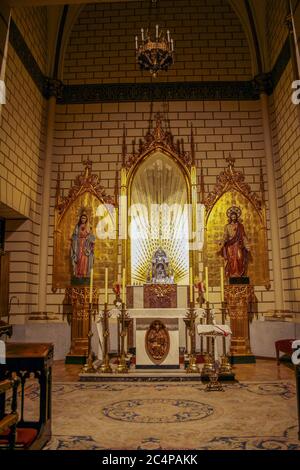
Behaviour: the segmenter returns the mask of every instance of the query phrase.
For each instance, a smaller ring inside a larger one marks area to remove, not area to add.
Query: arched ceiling
[[[91,0],[69,0],[66,5],[65,0],[5,0],[11,7],[32,6],[48,6],[49,55],[51,62],[49,65],[49,72],[55,68],[55,56],[59,53],[60,58],[58,66],[58,77],[61,73],[62,61],[70,33],[79,13],[85,4],[91,3]],[[251,58],[253,76],[263,72],[268,71],[268,61],[265,20],[266,16],[266,4],[267,0],[227,0],[239,19],[245,32],[248,41]],[[95,0],[94,3],[106,3],[131,2],[136,0]],[[69,6],[63,22],[63,26],[61,23],[63,16],[64,6]],[[61,36],[58,35],[61,27]],[[57,45],[57,38],[59,38],[59,44]]]

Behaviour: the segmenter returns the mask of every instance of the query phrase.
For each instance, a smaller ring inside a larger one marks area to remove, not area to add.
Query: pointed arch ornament
[[[230,157],[226,159],[228,167],[218,175],[216,184],[213,190],[204,198],[205,212],[205,239],[203,257],[204,265],[208,267],[210,275],[210,286],[220,286],[220,268],[223,264],[224,260],[218,253],[222,244],[225,225],[228,223],[227,217],[230,211],[230,208],[235,207],[241,215],[240,220],[244,225],[246,233],[250,246],[250,257],[247,274],[250,279],[250,283],[257,286],[265,286],[268,290],[270,287],[268,246],[266,216],[266,211],[262,165],[260,168],[260,194],[254,192],[246,181],[244,173],[236,170],[234,158]]]
[[[131,215],[132,205],[138,199],[134,197],[135,183],[138,179],[141,188],[144,184],[141,175],[142,170],[148,171],[148,165],[152,164],[154,169],[156,164],[162,168],[162,179],[160,185],[164,193],[160,200],[163,204],[167,201],[179,202],[181,196],[182,205],[186,204],[190,208],[187,225],[188,242],[191,241],[192,234],[197,234],[197,198],[194,142],[192,128],[190,141],[191,149],[188,153],[185,149],[183,140],[175,142],[167,119],[165,119],[166,125],[162,126],[163,117],[159,112],[155,116],[155,125],[147,131],[145,138],[140,140],[137,150],[135,142],[133,142],[133,149],[131,154],[127,153],[125,130],[124,128],[122,155],[121,184],[121,197],[120,218],[121,222],[120,235],[123,240],[122,249],[122,264],[126,271],[126,278],[128,283],[145,283],[147,262],[150,266],[151,257],[161,242],[160,235],[153,239],[158,242],[146,243],[141,250],[141,265],[134,268],[133,243],[130,236],[130,230],[132,226],[132,219]],[[175,284],[179,278],[181,283],[189,284],[189,267],[192,267],[193,277],[198,276],[199,254],[200,243],[188,243],[188,247],[185,251],[188,260],[179,259],[179,244],[170,243],[163,246],[171,257],[171,264],[175,266]],[[154,187],[150,182],[147,188],[141,189],[141,197],[144,201],[148,193],[148,204]],[[175,179],[178,183],[177,187],[185,188],[185,195],[175,196]],[[173,178],[168,178],[168,171]],[[168,189],[170,198],[166,196]],[[150,168],[150,172],[156,171]],[[153,196],[152,202],[156,200]]]
[[[77,175],[67,195],[63,197],[61,193],[60,182],[60,173],[58,173],[55,202],[53,261],[52,290],[69,287],[74,283],[72,279],[71,246],[72,234],[80,216],[83,212],[87,217],[91,232],[95,236],[94,257],[93,267],[94,271],[94,287],[104,287],[104,271],[107,266],[110,285],[115,281],[117,269],[118,236],[117,232],[118,218],[117,195],[113,197],[106,194],[106,189],[101,185],[98,174],[92,174],[92,163],[89,159],[83,163],[85,169],[81,174]],[[87,284],[79,282],[78,286]]]

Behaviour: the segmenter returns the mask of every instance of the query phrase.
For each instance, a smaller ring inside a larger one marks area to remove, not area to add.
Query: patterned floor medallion
[[[138,400],[128,400],[117,402],[107,407],[103,408],[104,415],[115,420],[139,423],[177,423],[198,420],[200,420],[214,413],[214,408],[208,404],[189,400],[159,399],[154,401],[149,399],[140,399]]]

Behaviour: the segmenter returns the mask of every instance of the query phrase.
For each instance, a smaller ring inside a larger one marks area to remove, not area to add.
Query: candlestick
[[[190,302],[193,302],[193,272],[192,267],[190,267],[189,272],[189,276],[190,292]]]
[[[93,294],[93,268],[91,268],[90,275],[90,286],[89,299],[89,303],[92,304]]]
[[[222,265],[220,268],[220,275],[221,291],[221,302],[224,302],[224,268]]]
[[[108,301],[108,269],[106,266],[105,271],[105,302],[107,305]]]
[[[170,42],[170,32],[171,31],[167,30],[167,38],[169,44]]]
[[[174,49],[174,42],[172,38],[171,40],[171,50],[173,53]]]
[[[125,280],[126,276],[126,272],[124,267],[123,269],[122,284],[122,303],[125,304],[126,302],[126,293],[125,288],[126,278]]]
[[[206,301],[209,302],[209,293],[208,276],[208,267],[205,267],[205,283],[206,297]]]

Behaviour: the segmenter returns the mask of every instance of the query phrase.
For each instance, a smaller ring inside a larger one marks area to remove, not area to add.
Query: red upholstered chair
[[[282,339],[284,340],[279,340],[275,342],[276,355],[277,361],[277,365],[280,365],[280,360],[279,353],[282,352],[289,356],[291,356],[293,352],[292,345],[292,343],[296,340],[294,339]]]

